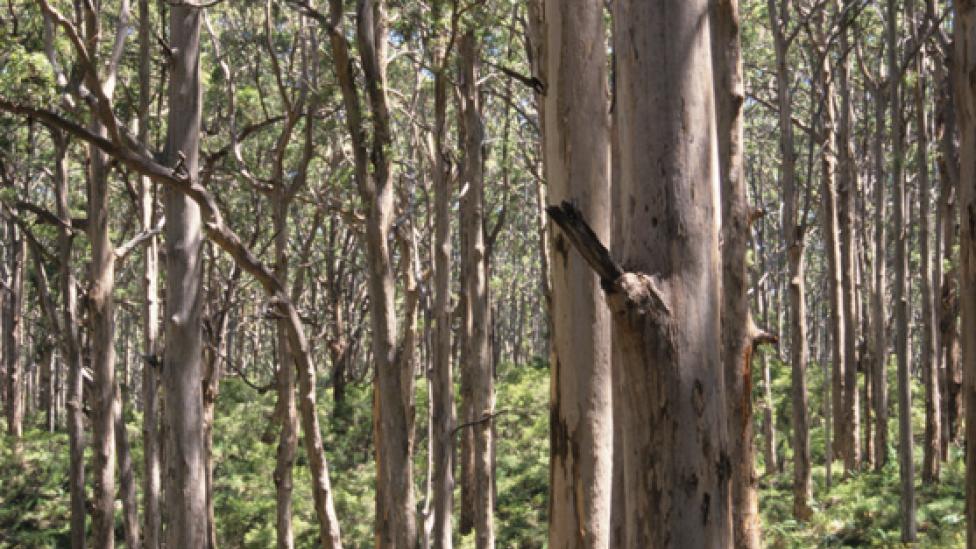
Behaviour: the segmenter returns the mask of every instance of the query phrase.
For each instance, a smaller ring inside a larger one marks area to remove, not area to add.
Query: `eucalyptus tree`
[[[611,500],[612,436],[610,318],[596,277],[579,254],[568,247],[564,236],[556,232],[550,240],[552,309],[553,340],[551,351],[551,427],[549,507],[549,544],[554,547],[609,548]],[[605,41],[603,6],[587,0],[571,2],[549,0],[543,8],[545,41],[542,78],[547,84],[543,124],[545,135],[545,169],[549,200],[556,203],[566,200],[576,203],[600,240],[608,241],[610,229],[609,155],[610,128],[606,54],[598,45]]]

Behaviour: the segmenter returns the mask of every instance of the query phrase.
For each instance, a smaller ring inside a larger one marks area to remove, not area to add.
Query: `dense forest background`
[[[693,547],[967,546],[976,545],[976,461],[965,445],[976,433],[976,272],[971,263],[976,184],[976,5],[964,0],[571,0],[212,0],[9,0],[0,7],[0,395],[0,547]]]

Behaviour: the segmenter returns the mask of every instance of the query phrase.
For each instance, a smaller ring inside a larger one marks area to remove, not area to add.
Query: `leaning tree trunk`
[[[615,409],[621,416],[625,520],[622,547],[632,548],[727,547],[732,543],[730,464],[725,420],[725,392],[721,362],[721,329],[720,318],[721,258],[719,250],[720,182],[713,96],[707,0],[671,0],[655,3],[622,0],[614,3],[614,50],[616,54],[616,125],[619,174],[614,183],[620,209],[619,239],[613,239],[618,256],[631,272],[622,272],[605,251],[595,262],[612,312],[615,350],[614,376],[627,381]],[[568,234],[593,261],[595,246],[581,245],[572,231]]]
[[[955,55],[954,61],[956,92],[956,103],[961,141],[960,154],[959,198],[960,202],[960,284],[959,291],[962,314],[962,367],[964,374],[964,387],[966,418],[966,440],[969,447],[966,457],[966,515],[967,548],[976,549],[976,453],[972,447],[976,438],[976,233],[976,151],[976,82],[969,76],[976,72],[976,2],[956,2]]]
[[[168,187],[164,192],[167,285],[166,292],[165,331],[166,346],[162,375],[166,401],[165,405],[167,466],[165,484],[167,518],[166,545],[170,547],[207,547],[208,539],[205,475],[206,463],[203,430],[202,300],[202,241],[200,208],[192,199]],[[202,98],[199,67],[201,8],[181,4],[170,7],[171,43],[173,48],[170,75],[168,133],[165,155],[166,161],[178,173],[197,181]]]

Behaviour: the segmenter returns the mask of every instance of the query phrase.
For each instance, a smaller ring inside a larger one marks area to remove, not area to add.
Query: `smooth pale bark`
[[[806,309],[804,292],[804,224],[797,220],[801,190],[797,187],[792,118],[791,82],[788,69],[788,54],[789,44],[786,33],[789,20],[788,1],[777,4],[777,0],[767,0],[770,22],[773,29],[777,71],[780,142],[781,155],[780,176],[783,193],[783,237],[786,248],[788,268],[788,279],[790,354],[792,380],[791,384],[794,466],[793,490],[794,500],[794,518],[805,521],[812,513],[809,502],[812,496],[806,381],[805,377],[808,355],[806,336]]]
[[[747,200],[743,161],[743,129],[742,106],[744,99],[738,5],[738,0],[713,0],[710,4],[710,26],[720,174],[721,182],[722,226],[722,358],[726,389],[727,420],[732,477],[733,541],[736,549],[756,549],[760,548],[761,530],[758,506],[758,480],[754,462],[752,380],[752,358],[757,331],[753,327],[747,290],[749,285],[746,258],[752,214]]]
[[[597,278],[579,254],[569,248],[561,234],[551,240],[552,319],[550,433],[549,546],[569,548],[607,548],[609,543],[612,455],[611,362],[609,314]],[[548,0],[545,9],[547,91],[545,97],[545,168],[550,202],[557,203],[566,200],[576,203],[601,240],[608,241],[610,232],[609,151],[610,128],[606,53],[600,45],[605,41],[603,5],[586,0]]]
[[[461,184],[464,191],[460,208],[463,245],[462,258],[464,264],[463,275],[465,339],[462,360],[462,376],[467,378],[470,401],[464,404],[470,416],[465,418],[472,436],[473,448],[473,491],[475,543],[479,549],[494,547],[493,428],[494,400],[494,382],[489,345],[490,314],[488,296],[484,229],[484,174],[482,144],[484,140],[484,127],[482,119],[478,85],[480,50],[473,31],[469,31],[461,38],[459,49],[460,98],[464,155]]]
[[[172,189],[165,189],[164,204],[167,221],[165,233],[167,282],[165,316],[166,351],[164,355],[162,377],[165,392],[166,450],[165,492],[167,516],[166,547],[208,547],[206,492],[206,458],[204,444],[202,337],[202,237],[200,208],[192,199]],[[166,163],[193,181],[197,180],[202,99],[199,64],[202,9],[184,5],[170,7],[170,41],[173,51],[170,73],[168,132],[165,155]]]
[[[726,547],[732,544],[731,471],[726,432],[720,320],[721,255],[719,250],[720,180],[712,86],[707,0],[672,0],[656,3],[622,0],[613,4],[616,63],[616,124],[619,176],[614,176],[616,200],[620,205],[620,239],[614,241],[615,254],[632,272],[601,273],[612,313],[615,353],[613,376],[626,381],[614,410],[621,416],[625,513],[623,547],[635,549],[702,547]]]
[[[920,308],[921,322],[918,328],[921,332],[920,345],[921,370],[925,395],[925,420],[922,470],[921,475],[924,482],[929,483],[938,481],[940,473],[940,441],[941,431],[939,377],[936,356],[936,341],[935,306],[932,289],[934,280],[930,247],[930,183],[928,159],[929,129],[926,108],[926,77],[923,73],[925,62],[924,52],[919,52],[916,63],[917,79],[914,92],[917,140],[917,155],[916,166],[919,188],[918,194],[919,209],[918,232],[921,279],[921,301]],[[915,36],[919,35],[916,27]]]
[[[894,210],[893,215],[895,250],[895,282],[893,292],[895,320],[895,352],[897,360],[897,368],[899,415],[899,473],[901,485],[901,541],[914,541],[916,537],[913,448],[911,418],[911,384],[908,351],[908,314],[907,303],[909,296],[907,285],[908,262],[906,216],[906,195],[903,168],[903,116],[900,92],[901,84],[898,69],[897,0],[889,0],[887,14],[888,65],[891,72],[889,79],[889,100],[891,105],[892,179],[894,187]]]
[[[976,72],[976,3],[970,0],[955,2],[955,93],[960,135],[959,209],[960,213],[960,247],[959,290],[962,324],[962,363],[966,417],[966,440],[970,446],[966,455],[966,523],[967,545],[969,549],[976,549],[976,453],[971,446],[976,440],[976,233],[976,150],[976,82],[969,76]]]

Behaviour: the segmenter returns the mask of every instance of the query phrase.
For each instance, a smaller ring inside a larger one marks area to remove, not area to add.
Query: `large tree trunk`
[[[477,80],[479,74],[480,52],[474,32],[467,32],[461,39],[459,64],[464,158],[461,186],[466,189],[461,203],[464,273],[464,318],[466,334],[462,363],[464,367],[463,376],[468,377],[469,401],[464,404],[470,415],[465,418],[473,439],[473,490],[475,542],[479,549],[494,548],[493,442],[494,384],[489,345],[490,314],[487,289],[487,262],[484,237],[484,179],[482,145],[484,134]]]
[[[811,479],[807,393],[805,375],[808,356],[806,337],[806,312],[804,290],[804,226],[798,219],[800,191],[796,183],[795,153],[793,135],[791,86],[788,69],[786,29],[789,19],[789,13],[785,2],[777,6],[777,0],[768,0],[769,16],[774,33],[777,73],[781,158],[780,175],[783,192],[783,237],[787,252],[788,271],[789,325],[792,378],[791,396],[792,404],[794,467],[794,515],[797,519],[804,520],[810,517]]]
[[[600,271],[613,319],[615,359],[613,376],[626,381],[614,410],[621,415],[625,512],[623,548],[727,547],[732,543],[731,470],[724,413],[725,391],[721,361],[721,259],[719,250],[720,182],[709,44],[708,5],[707,0],[671,0],[654,4],[623,0],[614,3],[614,50],[616,54],[616,123],[619,178],[614,176],[621,220],[613,242],[622,264],[633,272],[624,273],[618,268]]]
[[[894,186],[895,280],[893,295],[896,328],[895,341],[899,405],[899,473],[901,484],[901,533],[903,542],[914,541],[916,537],[913,448],[911,418],[911,384],[908,354],[908,315],[907,302],[909,298],[907,283],[908,261],[906,215],[906,196],[903,169],[903,127],[900,91],[900,76],[898,72],[897,8],[896,0],[889,0],[887,17],[888,33],[888,65],[892,73],[889,77],[889,100],[891,105],[892,163],[892,178]]]
[[[162,376],[165,393],[166,443],[166,466],[165,491],[167,514],[166,546],[203,548],[208,546],[206,495],[206,461],[203,430],[202,300],[202,238],[200,209],[195,201],[172,189],[163,191],[166,217],[166,267],[167,277],[165,323],[166,348]],[[197,180],[202,99],[199,70],[201,9],[184,4],[170,7],[171,42],[173,49],[170,76],[168,135],[165,156],[167,165],[174,166],[193,181]]]
[[[552,320],[553,326],[551,355],[549,543],[551,547],[578,548],[607,548],[609,540],[612,456],[611,359],[609,315],[596,277],[577,252],[569,249],[561,235],[551,240]],[[610,231],[609,152],[610,129],[606,53],[599,45],[605,42],[603,6],[587,0],[577,1],[548,0],[545,7],[546,63],[547,87],[544,125],[546,177],[550,201],[557,204],[565,199],[577,204],[601,240],[608,241]]]
[[[733,541],[736,549],[759,549],[761,533],[758,505],[758,479],[754,464],[752,378],[752,355],[754,344],[748,291],[749,281],[746,266],[746,256],[752,215],[747,200],[743,161],[743,130],[742,107],[744,94],[737,0],[713,0],[710,4],[710,27],[721,186],[722,222],[722,358],[726,388],[727,422],[729,437],[729,454],[732,466]]]
[[[972,446],[976,440],[976,233],[976,144],[976,84],[970,76],[976,71],[976,2],[955,2],[956,15],[955,24],[955,88],[961,140],[959,190],[960,208],[960,284],[959,291],[962,315],[962,367],[964,374],[964,389],[966,413],[966,441],[969,446],[966,456],[966,515],[967,548],[976,549],[976,453]]]

